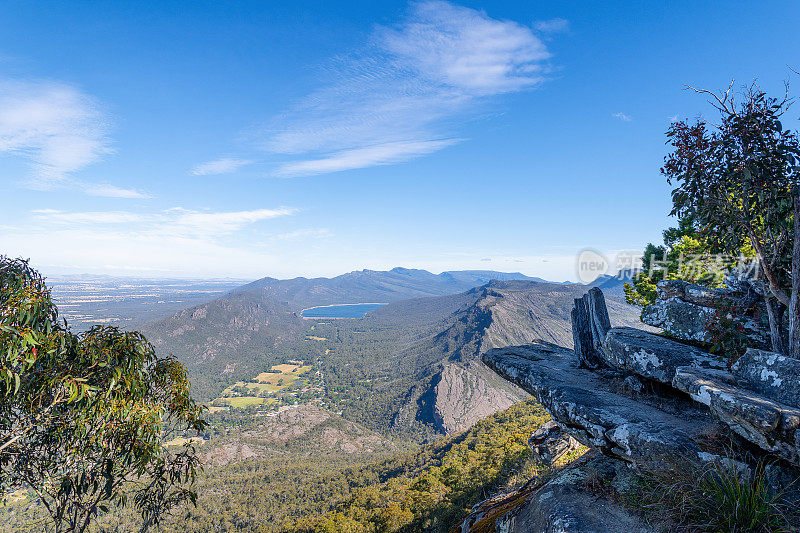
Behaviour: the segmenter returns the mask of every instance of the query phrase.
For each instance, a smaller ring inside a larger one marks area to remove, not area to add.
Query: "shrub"
[[[675,523],[680,530],[703,532],[772,533],[792,530],[787,515],[791,508],[785,502],[784,493],[774,491],[766,480],[766,463],[762,460],[750,467],[736,461],[731,456],[700,464],[688,462],[674,465],[668,470],[644,474],[640,488],[641,503],[646,512]]]

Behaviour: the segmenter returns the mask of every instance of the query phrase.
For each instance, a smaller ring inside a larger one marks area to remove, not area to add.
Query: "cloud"
[[[279,167],[273,174],[279,177],[295,177],[329,173],[380,165],[384,165],[406,161],[424,154],[435,152],[442,148],[457,143],[459,139],[448,139],[444,140],[394,142],[339,152],[324,158],[288,163]]]
[[[298,212],[290,207],[265,208],[237,211],[207,211],[176,208],[154,211],[119,210],[75,211],[56,209],[41,209],[31,212],[29,217],[15,217],[15,224],[0,232],[0,248],[10,255],[29,257],[44,272],[52,273],[60,271],[160,275],[228,276],[237,275],[257,277],[268,273],[288,275],[293,271],[297,273],[300,263],[322,268],[327,265],[318,251],[306,245],[297,250],[290,240],[303,238],[302,231],[310,238],[323,235],[322,230],[298,230],[294,236],[287,234],[283,240],[264,239],[261,225],[284,224],[289,221],[278,221]]]
[[[142,221],[142,216],[131,212],[121,211],[72,212],[66,212],[58,210],[48,209],[33,210],[33,214],[39,219],[54,224],[66,225],[107,224],[127,224]]]
[[[533,28],[540,32],[548,34],[561,33],[569,30],[569,21],[562,18],[555,18],[547,20],[534,22]]]
[[[229,233],[240,229],[244,226],[268,219],[293,215],[297,210],[293,208],[282,207],[273,209],[259,209],[246,211],[224,212],[203,212],[187,210],[180,208],[174,208],[166,212],[176,217],[172,221],[179,230],[183,229],[189,232],[198,232],[206,234],[223,233]]]
[[[69,85],[52,82],[34,82],[0,81],[0,152],[17,155],[29,161],[34,176],[29,185],[35,188],[46,189],[67,181],[69,176],[101,158],[110,152],[106,120],[95,100]]]
[[[296,157],[276,167],[274,174],[283,177],[298,177],[402,162],[440,150],[461,140],[455,132],[460,124],[474,117],[478,109],[499,95],[532,89],[545,81],[550,53],[531,28],[514,22],[494,19],[482,12],[441,1],[412,3],[406,16],[395,25],[376,27],[364,49],[335,58],[326,70],[324,85],[274,121],[266,132],[262,146],[270,152]]]
[[[124,225],[127,227],[114,229],[152,237],[158,236],[211,237],[229,234],[239,230],[248,225],[274,218],[288,216],[296,213],[297,209],[286,207],[225,212],[210,212],[190,210],[178,207],[154,213],[140,213],[129,211],[103,211],[71,212],[49,209],[36,210],[32,212],[36,219],[52,227],[71,228],[100,227],[112,230],[114,225]]]
[[[217,160],[206,162],[194,167],[191,171],[192,174],[201,176],[210,175],[217,175],[233,173],[245,166],[253,163],[253,161],[235,158],[223,158]]]
[[[617,112],[612,115],[612,116],[621,120],[621,121],[628,122],[632,121],[632,117],[631,116],[621,112]]]
[[[289,241],[305,239],[318,239],[327,238],[332,236],[332,232],[325,228],[313,228],[311,229],[300,229],[285,233],[274,235],[271,239],[282,241]]]
[[[152,196],[143,192],[132,189],[123,188],[108,184],[80,184],[82,190],[87,194],[93,196],[115,198],[138,199],[143,199],[152,198]]]

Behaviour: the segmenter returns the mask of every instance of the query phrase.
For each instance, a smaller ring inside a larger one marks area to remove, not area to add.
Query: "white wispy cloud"
[[[32,212],[38,219],[52,223],[59,224],[83,225],[108,224],[127,224],[141,222],[143,219],[142,215],[125,211],[102,211],[80,212],[68,212],[52,209],[39,209]]]
[[[156,273],[175,275],[212,275],[229,276],[235,273],[256,277],[268,272],[279,272],[285,276],[297,269],[296,265],[287,266],[291,239],[301,239],[302,234],[286,235],[284,240],[261,240],[261,247],[254,238],[264,233],[259,224],[267,226],[271,220],[290,216],[298,211],[288,207],[234,211],[202,211],[178,207],[159,211],[114,210],[108,211],[86,211],[55,209],[41,209],[31,212],[30,217],[19,218],[4,231],[0,231],[0,248],[10,255],[28,257],[46,271],[54,269],[81,272]],[[310,263],[320,266],[326,263],[316,256]],[[314,255],[314,251],[306,245],[301,251]],[[314,237],[316,230],[308,230],[308,237]]]
[[[50,188],[67,180],[69,176],[101,158],[110,152],[110,141],[107,135],[107,123],[98,103],[92,98],[72,86],[53,82],[0,81],[0,151],[21,156],[28,160],[34,173],[30,185],[37,188]]]
[[[632,121],[632,117],[629,115],[622,112],[618,112],[611,115],[614,117],[625,122],[629,122]]]
[[[460,141],[454,133],[460,123],[472,117],[479,106],[497,95],[531,89],[545,81],[550,53],[531,28],[512,21],[494,19],[483,12],[441,1],[425,1],[411,4],[405,17],[397,25],[377,26],[364,50],[337,57],[328,68],[328,82],[276,120],[268,131],[263,146],[274,153],[301,156],[278,167],[273,174],[283,177],[297,177],[402,162],[436,151]]]
[[[244,226],[265,220],[292,215],[297,212],[296,208],[280,207],[273,209],[260,209],[245,211],[221,212],[204,212],[188,210],[181,208],[174,208],[166,212],[170,221],[177,229],[194,233],[198,232],[206,234],[220,234],[229,233],[240,229]]]
[[[305,239],[321,239],[331,237],[333,232],[326,228],[310,228],[308,229],[300,229],[289,232],[278,234],[272,237],[273,240],[284,241],[289,241]]]
[[[456,143],[459,139],[447,139],[443,140],[417,141],[404,141],[387,143],[337,152],[327,157],[284,164],[276,170],[274,174],[279,177],[294,177],[307,176],[395,163],[406,161],[422,155],[434,152]]]
[[[152,196],[144,192],[133,189],[124,188],[105,183],[95,184],[85,183],[83,184],[79,184],[80,188],[87,194],[93,196],[113,198],[138,199],[143,199],[152,198]]]
[[[535,22],[533,26],[537,31],[548,34],[561,33],[569,30],[569,21],[562,18],[554,18],[552,19],[539,21]]]
[[[117,230],[114,225],[126,225],[123,229],[139,235],[152,237],[165,235],[190,237],[194,236],[211,237],[233,233],[248,225],[270,219],[292,215],[298,211],[293,208],[285,207],[224,212],[212,212],[191,210],[178,207],[154,213],[142,213],[130,211],[67,211],[48,209],[33,210],[35,218],[52,226],[76,228],[85,227],[100,227]]]
[[[196,166],[190,171],[194,175],[198,175],[202,176],[207,175],[217,175],[233,173],[245,166],[254,163],[251,160],[235,158],[222,158],[217,160],[206,162]]]

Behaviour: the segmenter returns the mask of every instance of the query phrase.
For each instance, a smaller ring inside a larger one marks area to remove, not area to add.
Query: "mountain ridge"
[[[438,275],[405,268],[387,272],[359,271],[336,279],[279,281],[263,279],[206,304],[190,308],[152,326],[146,333],[159,350],[174,353],[187,365],[199,398],[208,401],[233,382],[247,380],[273,365],[293,359],[315,362],[325,372],[325,397],[328,407],[365,426],[425,437],[430,432],[448,434],[468,428],[478,420],[527,397],[523,391],[487,371],[479,357],[485,351],[494,347],[523,344],[539,339],[570,347],[572,342],[569,312],[574,299],[582,296],[587,286],[551,283],[525,279],[493,280],[454,294],[398,299],[358,320],[303,320],[295,309],[312,301],[329,302],[355,287],[357,294],[369,294],[369,301],[380,301],[375,294],[390,294],[395,297],[448,290],[497,273],[484,271]],[[638,311],[611,294],[608,303],[613,320],[624,326],[638,322]]]

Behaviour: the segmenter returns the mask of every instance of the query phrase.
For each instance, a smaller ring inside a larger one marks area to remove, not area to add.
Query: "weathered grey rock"
[[[685,366],[704,368],[725,368],[724,363],[712,355],[697,348],[680,343],[661,336],[633,328],[622,327],[609,330],[605,340],[603,353],[605,363],[613,367],[630,371],[642,377],[670,384],[678,367]]]
[[[724,283],[725,287],[729,290],[740,293],[745,293],[752,292],[763,297],[764,293],[764,286],[762,282],[753,276],[758,272],[758,265],[754,263],[735,267],[725,276]]]
[[[593,346],[596,351],[601,351],[603,342],[607,333],[611,328],[610,320],[604,295],[601,289],[593,287],[583,297],[587,304],[589,315],[589,322]]]
[[[603,293],[599,288],[593,287],[582,298],[574,300],[574,305],[571,313],[574,347],[576,355],[582,367],[591,368],[598,368],[602,363],[602,357],[600,353],[607,332],[611,326],[608,312]]]
[[[657,283],[657,289],[658,299],[665,300],[677,298],[685,302],[692,303],[700,306],[713,308],[718,305],[723,301],[730,299],[729,292],[721,289],[713,289],[681,280],[664,280]]]
[[[595,352],[592,343],[590,325],[589,327],[588,309],[586,303],[583,298],[576,298],[571,313],[571,321],[573,336],[574,351],[579,362],[580,366],[587,368],[597,368],[600,364],[600,358]]]
[[[716,309],[681,300],[676,297],[663,300],[659,300],[654,304],[643,308],[641,319],[643,323],[663,329],[667,333],[680,339],[698,342],[710,342],[710,336],[708,326],[709,322],[716,320]],[[751,340],[761,346],[766,346],[768,339],[767,325],[749,316],[742,315],[738,317],[746,333]]]
[[[714,314],[714,310],[673,297],[666,300],[660,300],[655,303],[644,308],[641,317],[642,322],[651,326],[660,328],[676,338],[700,342],[706,342],[709,338],[707,324]]]
[[[576,450],[581,446],[580,443],[568,434],[552,420],[543,424],[532,433],[528,442],[529,446],[539,459],[546,466],[551,466],[559,459],[569,453]]]
[[[602,372],[579,368],[573,351],[542,341],[530,345],[494,349],[484,354],[483,359],[490,368],[535,396],[550,413],[554,420],[584,445],[596,448],[606,454],[636,465],[651,468],[665,468],[670,457],[698,455],[705,437],[713,427],[724,433],[724,428],[690,400],[640,397],[635,399],[622,393],[621,378],[608,379]]]
[[[517,501],[504,501],[505,507],[495,506],[494,511],[501,516],[494,520],[494,531],[508,533],[530,533],[534,532],[561,533],[602,533],[615,532],[638,533],[654,532],[659,530],[648,525],[637,515],[617,502],[612,496],[617,486],[624,491],[623,487],[632,483],[631,474],[623,465],[607,458],[595,456],[579,463],[574,467],[561,472],[548,482],[529,494],[518,497]],[[603,484],[603,489],[594,485],[598,483]],[[461,531],[472,531],[469,527]]]
[[[716,313],[721,307],[737,309],[736,316],[750,338],[758,347],[766,347],[769,341],[767,313],[763,297],[752,288],[757,284],[751,280],[731,277],[731,282],[738,289],[712,289],[680,280],[664,280],[657,283],[658,300],[653,304],[643,309],[641,318],[643,323],[660,328],[675,338],[698,342],[707,342],[711,340],[708,328],[709,323],[717,320]]]
[[[800,465],[800,408],[786,405],[761,396],[755,392],[739,387],[734,375],[726,371],[685,367],[680,367],[676,372],[673,382],[674,387],[689,394],[695,400],[708,406],[712,412],[735,432],[763,449],[774,453],[796,465]]]
[[[746,381],[749,388],[770,399],[796,407],[800,407],[800,360],[771,352],[750,348],[743,356],[736,361],[732,367],[732,371],[735,376]]]
[[[644,385],[640,379],[634,375],[629,375],[624,378],[623,384],[627,389],[628,391],[636,393],[642,393],[644,389]]]

